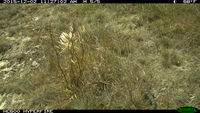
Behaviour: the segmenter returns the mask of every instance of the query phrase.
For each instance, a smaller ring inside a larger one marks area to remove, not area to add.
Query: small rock
[[[34,20],[35,21],[39,20],[39,17],[35,17],[33,18]]]
[[[10,62],[6,61],[0,61],[0,68],[8,64]]]
[[[33,67],[35,67],[39,65],[36,61],[33,61],[32,64]]]

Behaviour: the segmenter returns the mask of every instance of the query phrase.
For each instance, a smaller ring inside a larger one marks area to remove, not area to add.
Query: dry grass
[[[35,38],[34,43],[38,43],[42,46],[46,59],[43,65],[41,65],[40,70],[21,80],[15,79],[13,83],[11,79],[3,83],[7,86],[1,86],[0,93],[22,93],[28,103],[22,108],[37,109],[175,109],[180,106],[188,105],[200,107],[199,98],[199,72],[200,64],[197,62],[200,54],[197,50],[200,46],[198,29],[200,24],[198,20],[199,9],[198,5],[169,5],[163,4],[153,5],[137,5],[131,4],[115,5],[108,4],[104,5],[30,5],[12,6],[14,7],[27,8],[28,13],[34,9],[35,13],[30,14],[26,13],[26,17],[12,14],[18,9],[10,9],[11,14],[0,17],[3,18],[11,17],[27,21],[29,17],[39,16],[39,21],[31,21],[25,24],[31,28],[23,31],[24,35],[28,35]],[[0,5],[6,10],[9,10],[7,6]],[[32,30],[31,34],[27,33]]]

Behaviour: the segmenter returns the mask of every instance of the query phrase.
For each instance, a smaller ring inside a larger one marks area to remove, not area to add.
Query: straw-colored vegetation
[[[4,61],[15,47],[15,43],[23,41],[20,47],[24,50],[29,50],[34,44],[35,48],[25,54],[21,53],[13,57],[18,59],[12,61],[22,65],[23,61],[27,61],[31,58],[35,61],[31,64],[25,62],[21,69],[27,69],[22,72],[18,70],[12,76],[2,79],[6,75],[5,68],[5,61],[0,66],[1,71],[0,80],[0,93],[5,99],[0,99],[0,107],[4,108],[25,109],[175,109],[180,106],[191,106],[200,107],[200,30],[200,9],[199,5],[189,5],[145,4],[110,4],[88,5],[84,4],[74,5],[63,5],[59,4],[47,5],[38,5],[29,4],[25,5],[0,5],[0,47],[1,61]],[[20,104],[10,104],[5,102],[9,94],[16,94],[21,99]],[[20,38],[14,41],[4,37],[31,37],[26,39]],[[27,68],[29,65],[35,66],[34,70]],[[39,58],[42,58],[40,65],[37,63]],[[37,50],[38,54],[32,53],[33,50]],[[30,73],[26,73],[29,69]],[[12,60],[7,59],[8,62]]]

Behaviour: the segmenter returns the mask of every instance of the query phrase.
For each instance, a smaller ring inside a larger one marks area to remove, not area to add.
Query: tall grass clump
[[[181,66],[182,60],[181,58],[176,51],[172,50],[165,50],[162,54],[162,64],[165,68],[169,68],[173,65],[177,66]]]
[[[86,59],[87,57],[85,52],[86,52],[84,43],[84,39],[81,37],[81,33],[85,32],[85,30],[84,26],[80,27],[77,30],[74,25],[71,25],[69,29],[69,33],[67,33],[63,32],[59,38],[60,38],[58,42],[59,44],[60,54],[64,54],[65,63],[69,65],[62,65],[63,66],[59,68],[61,69],[62,68],[68,71],[67,72],[66,74],[63,70],[63,75],[67,81],[69,86],[68,88],[75,90],[78,88],[82,87],[83,83],[82,84],[83,80],[84,71],[86,66]],[[58,64],[60,65],[62,64]]]

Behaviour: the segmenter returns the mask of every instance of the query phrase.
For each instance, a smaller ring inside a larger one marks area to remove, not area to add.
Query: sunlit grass
[[[199,5],[183,5],[153,4],[124,4],[83,5],[12,5],[12,7],[3,5],[0,6],[7,12],[5,15],[0,14],[0,23],[5,23],[12,22],[9,24],[2,24],[4,31],[8,31],[10,36],[23,35],[33,37],[33,43],[41,44],[45,58],[44,62],[37,71],[26,77],[20,79],[14,77],[0,83],[0,94],[9,93],[23,94],[27,104],[22,108],[35,109],[174,109],[180,106],[189,105],[200,107],[199,98],[199,78],[198,74],[200,65],[198,61],[200,44],[199,39],[200,33],[197,31],[200,25],[199,21]],[[5,34],[0,36],[0,40],[4,40],[0,42],[0,53],[6,52],[10,47],[10,43],[5,42],[4,38]],[[36,16],[38,20],[33,20]]]

